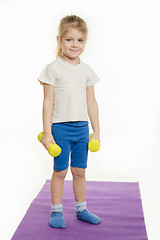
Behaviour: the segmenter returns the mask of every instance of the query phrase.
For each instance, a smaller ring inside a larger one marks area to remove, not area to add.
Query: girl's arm
[[[99,113],[98,106],[95,96],[94,89],[94,85],[90,86],[86,88],[87,104],[87,107],[88,113],[91,123],[93,131],[93,135],[92,135],[91,139],[94,138],[95,138],[100,141],[99,134],[100,134],[99,117]]]
[[[43,105],[43,133],[51,133],[51,122],[53,107],[53,98],[54,86],[49,84],[43,83],[43,90],[44,94]]]
[[[49,84],[43,83],[44,98],[43,103],[43,132],[42,143],[47,150],[49,148],[49,144],[50,142],[55,143],[55,142],[52,135],[51,130],[51,125],[52,115],[54,100],[53,102],[54,92],[54,86]]]

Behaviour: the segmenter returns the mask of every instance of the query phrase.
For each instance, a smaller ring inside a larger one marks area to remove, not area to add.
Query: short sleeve
[[[87,87],[88,86],[90,86],[95,84],[99,82],[100,80],[100,79],[92,68],[92,67],[89,66],[88,73]]]
[[[56,81],[55,72],[52,64],[47,64],[44,68],[40,74],[37,79],[40,83],[42,86],[44,82],[45,83],[50,84],[52,85],[55,85],[55,79]]]

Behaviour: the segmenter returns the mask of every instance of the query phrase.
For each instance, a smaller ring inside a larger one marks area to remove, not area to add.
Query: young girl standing
[[[44,95],[43,106],[43,132],[42,143],[47,150],[48,150],[50,142],[59,145],[62,151],[60,155],[54,158],[54,169],[50,185],[52,205],[51,205],[50,226],[56,228],[65,228],[65,222],[63,217],[62,202],[64,184],[64,180],[68,170],[69,160],[69,156],[71,152],[71,161],[70,165],[73,178],[73,188],[75,199],[76,215],[79,220],[85,221],[93,224],[97,224],[101,222],[101,219],[87,210],[86,205],[86,184],[85,171],[87,165],[89,134],[88,117],[89,116],[93,130],[93,134],[90,140],[94,138],[100,141],[99,133],[100,134],[98,110],[98,105],[95,98],[94,90],[94,86],[100,79],[89,65],[83,62],[79,57],[82,53],[84,49],[87,37],[87,25],[83,19],[75,15],[70,15],[61,19],[57,39],[57,55],[55,60],[45,66],[38,79],[43,86]]]

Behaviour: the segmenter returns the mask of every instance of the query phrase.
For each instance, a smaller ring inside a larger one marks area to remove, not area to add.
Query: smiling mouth
[[[69,50],[75,52],[80,51],[78,50]]]

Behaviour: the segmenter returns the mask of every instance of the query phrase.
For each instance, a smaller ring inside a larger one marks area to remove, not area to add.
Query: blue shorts
[[[68,122],[52,123],[51,128],[53,137],[56,143],[61,149],[61,154],[58,156],[53,158],[54,160],[54,170],[61,171],[67,169],[68,169],[69,163],[69,156],[71,157],[71,161],[70,166],[74,167],[83,168],[87,168],[88,151],[89,133],[89,128],[88,121],[71,121],[73,122]]]

